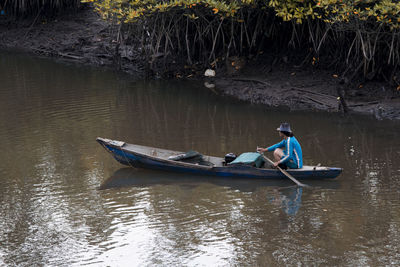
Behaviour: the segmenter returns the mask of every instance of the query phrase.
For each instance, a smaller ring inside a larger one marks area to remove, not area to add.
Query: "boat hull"
[[[276,169],[258,168],[247,165],[208,166],[185,163],[159,158],[134,151],[128,147],[116,145],[108,139],[97,138],[97,140],[107,151],[111,153],[116,160],[122,164],[133,167],[140,168],[152,169],[171,172],[177,172],[204,175],[208,176],[252,178],[270,179],[285,178],[286,176]],[[297,179],[322,178],[335,178],[342,172],[342,168],[327,168],[329,167],[320,168],[314,167],[316,168],[300,169],[290,169],[286,171]],[[148,147],[149,150],[156,149]]]

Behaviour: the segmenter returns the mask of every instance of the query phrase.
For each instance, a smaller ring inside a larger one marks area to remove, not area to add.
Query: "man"
[[[283,137],[283,140],[280,142],[267,148],[257,148],[257,151],[262,153],[266,151],[273,151],[275,160],[274,167],[278,166],[278,165],[282,168],[298,169],[303,167],[302,156],[302,150],[300,144],[294,136],[291,130],[289,123],[282,123],[278,129],[280,137]]]

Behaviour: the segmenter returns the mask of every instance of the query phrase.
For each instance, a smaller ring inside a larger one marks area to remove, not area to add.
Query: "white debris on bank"
[[[214,70],[210,69],[207,69],[204,74],[204,76],[209,77],[215,77],[216,74]]]

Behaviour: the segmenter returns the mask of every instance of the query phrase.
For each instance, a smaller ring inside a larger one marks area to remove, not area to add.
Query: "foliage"
[[[213,0],[180,0],[166,1],[146,0],[142,1],[136,0],[131,1],[123,0],[83,0],[83,2],[96,2],[96,10],[105,18],[116,18],[118,22],[122,22],[127,23],[136,22],[141,18],[168,12],[183,12],[192,19],[197,19],[196,13],[202,8],[204,13],[214,14],[222,18],[227,17],[234,17],[239,9],[245,6],[254,5],[256,0],[232,1],[228,2]]]
[[[368,21],[372,23],[384,24],[393,29],[398,29],[400,26],[400,5],[397,0],[383,0],[379,1],[375,0],[319,0],[315,1],[311,0],[288,0],[284,1],[280,0],[271,0],[268,5],[274,8],[278,16],[282,17],[284,21],[294,20],[298,23],[302,23],[305,19],[321,19],[327,23],[346,23],[358,21]]]
[[[168,1],[146,0],[142,1],[136,0],[131,1],[125,0],[84,0],[81,2],[95,2],[97,7],[96,10],[101,13],[104,18],[116,18],[120,22],[129,23],[138,21],[138,19],[165,12],[173,12],[177,10],[185,10],[185,13],[195,19],[196,17],[195,12],[201,8],[209,9],[203,12],[210,12],[221,17],[234,17],[238,14],[238,10],[245,7],[260,8],[262,9],[271,8],[275,11],[277,16],[282,18],[285,21],[294,21],[297,23],[302,23],[308,19],[320,19],[327,23],[350,22],[355,20],[372,22],[386,25],[393,29],[398,29],[400,26],[400,5],[397,0],[331,0],[268,0],[264,1],[250,0],[237,0],[229,1],[207,0],[174,0]]]

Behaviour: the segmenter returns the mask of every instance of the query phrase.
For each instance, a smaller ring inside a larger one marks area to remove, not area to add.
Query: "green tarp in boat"
[[[254,166],[258,168],[262,166],[264,163],[265,162],[261,154],[260,153],[252,152],[245,152],[247,153],[243,153],[236,158],[235,160],[228,164],[231,164],[229,165],[236,164],[242,164]]]

